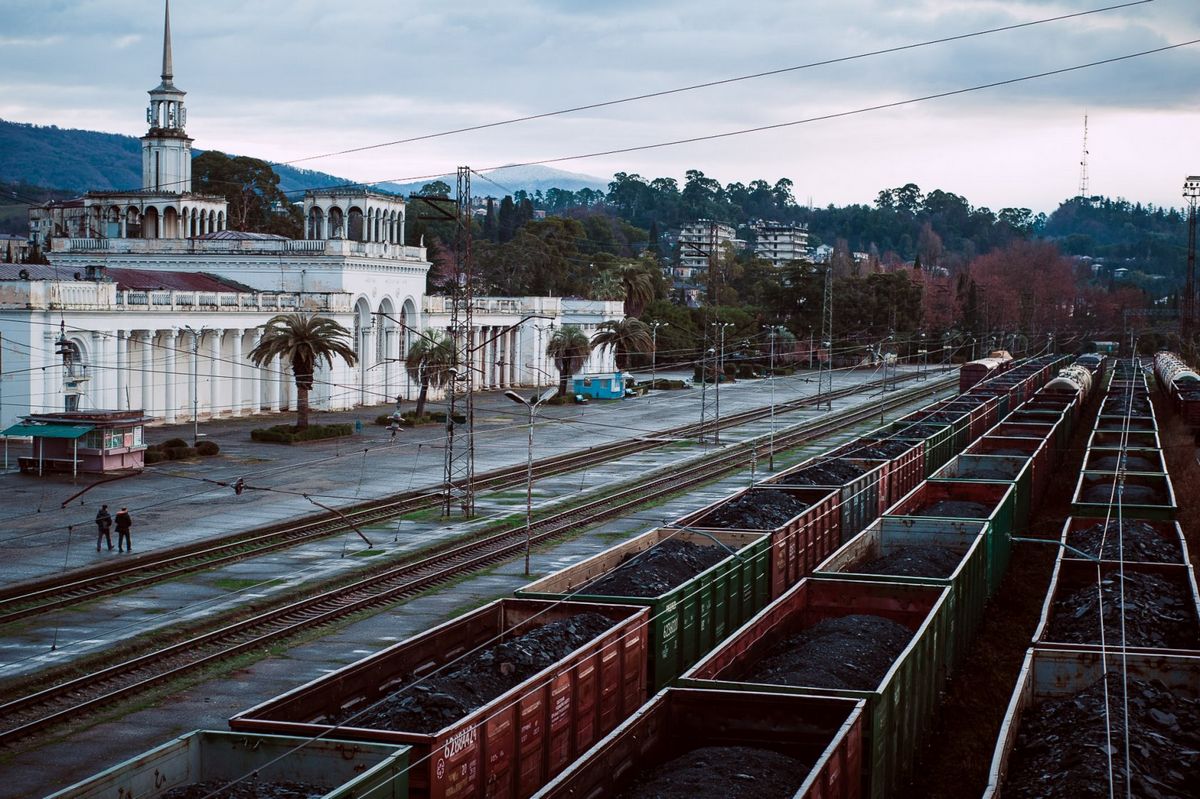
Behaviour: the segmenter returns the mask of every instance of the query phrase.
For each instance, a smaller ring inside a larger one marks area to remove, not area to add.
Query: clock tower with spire
[[[147,112],[148,133],[142,137],[143,190],[171,194],[191,192],[191,140],[185,132],[186,112],[184,105],[185,92],[174,85],[169,0],[167,0],[165,14],[161,83],[149,92],[150,102]]]

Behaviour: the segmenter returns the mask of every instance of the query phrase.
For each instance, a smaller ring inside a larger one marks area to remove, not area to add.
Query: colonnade
[[[71,339],[81,352],[84,368],[78,371],[87,377],[79,404],[80,410],[142,410],[146,415],[158,417],[167,423],[200,418],[249,415],[266,411],[284,411],[294,404],[294,379],[289,367],[277,358],[269,365],[260,368],[249,361],[248,354],[261,340],[261,328],[186,328],[171,327],[89,332],[75,335]],[[45,354],[44,405],[48,411],[62,410],[63,361],[55,352],[57,332],[46,332],[42,350]],[[317,382],[324,384],[328,378],[318,373]]]

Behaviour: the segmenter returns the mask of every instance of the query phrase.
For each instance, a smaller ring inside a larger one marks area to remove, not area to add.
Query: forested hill
[[[27,124],[0,120],[0,181],[82,192],[89,190],[121,190],[139,187],[141,183],[141,141],[134,136]],[[347,184],[348,180],[326,173],[281,166],[275,168],[280,177],[280,187],[285,191]]]
[[[138,187],[141,182],[141,143],[138,138],[125,135],[13,122],[0,119],[0,182],[79,192],[90,190],[120,190]],[[603,188],[604,181],[598,178],[540,166],[496,170],[492,178],[511,190],[546,191],[554,187],[570,190]],[[353,181],[328,173],[282,165],[273,167],[280,178],[279,188],[295,197],[304,189],[349,184]],[[406,195],[421,188],[423,181],[409,184],[380,183],[377,188]],[[476,193],[483,195],[502,193],[497,186],[482,179]],[[204,150],[194,149],[197,156]]]

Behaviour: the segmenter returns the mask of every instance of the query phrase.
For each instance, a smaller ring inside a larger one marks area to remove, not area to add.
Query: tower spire
[[[167,86],[173,81],[173,66],[170,25],[170,13],[169,0],[166,0],[165,7],[165,15],[163,49],[162,80]]]

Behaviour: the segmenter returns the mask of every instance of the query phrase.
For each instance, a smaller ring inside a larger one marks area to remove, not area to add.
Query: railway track
[[[279,643],[360,612],[377,610],[464,575],[510,559],[525,549],[525,532],[522,528],[487,534],[467,542],[455,544],[415,562],[398,565],[340,587],[270,609],[203,634],[181,633],[181,640],[5,702],[0,707],[0,744],[10,745],[40,730],[70,721],[143,693],[148,689],[178,680],[218,661]],[[530,537],[534,544],[550,541],[571,531],[611,518],[744,466],[747,452],[759,442],[753,441],[729,447],[710,458],[536,521]],[[775,435],[776,451],[824,436],[910,403],[926,393],[954,386],[952,376],[904,391],[875,404],[812,420]]]
[[[69,607],[97,598],[138,589],[198,572],[346,532],[349,523],[365,526],[438,505],[443,494],[426,489],[400,493],[339,509],[341,517],[333,513],[312,514],[303,520],[278,523],[207,541],[141,554],[115,569],[108,563],[71,572],[67,574],[0,588],[0,626],[46,611]],[[534,462],[534,478],[538,479],[582,469],[604,461],[660,447],[669,439],[695,437],[700,431],[698,424],[689,424],[660,432],[655,438],[628,439],[592,449]],[[476,476],[476,489],[499,489],[525,483],[527,469],[523,464],[490,471]],[[721,420],[722,429],[768,417],[769,407],[731,415]],[[836,400],[880,386],[879,380],[837,390],[833,395]],[[817,403],[816,396],[777,405],[776,413],[799,410]],[[901,380],[912,380],[916,376],[906,376]]]

